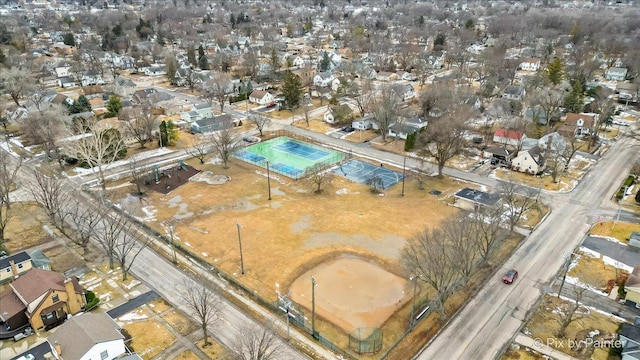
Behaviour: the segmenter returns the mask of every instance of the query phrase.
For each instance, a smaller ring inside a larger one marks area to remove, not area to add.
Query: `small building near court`
[[[629,239],[629,246],[640,248],[640,232],[632,232]]]
[[[493,207],[499,202],[500,198],[500,194],[493,194],[474,189],[468,188],[463,188],[457,192],[454,196],[454,204],[458,207],[465,210],[472,211],[479,207]]]

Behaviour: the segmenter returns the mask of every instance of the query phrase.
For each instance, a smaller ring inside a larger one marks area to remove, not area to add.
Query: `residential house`
[[[502,97],[507,99],[521,101],[526,95],[526,91],[524,87],[519,85],[510,85],[506,86],[503,92]]]
[[[14,279],[20,275],[26,272],[32,268],[31,256],[25,251],[22,251],[12,255],[0,258],[0,283],[8,282]]]
[[[104,97],[102,96],[104,92],[103,88],[99,85],[91,85],[89,86],[85,86],[82,88],[83,94],[86,98],[90,100],[96,98],[100,98]]]
[[[331,89],[327,87],[315,87],[311,92],[311,96],[314,97],[320,98],[331,99]]]
[[[29,253],[30,258],[31,256],[31,261],[32,267],[44,270],[51,270],[50,266],[51,260],[39,249],[35,249]]]
[[[166,70],[164,66],[152,66],[144,69],[144,74],[148,76],[159,76],[166,75]]]
[[[266,91],[258,90],[254,90],[249,96],[249,100],[250,102],[262,105],[267,105],[273,103],[275,99],[272,94]]]
[[[398,79],[405,81],[415,81],[417,80],[417,76],[407,71],[401,71],[396,73]]]
[[[120,326],[106,313],[84,313],[84,314],[72,317],[63,324],[52,334],[47,339],[51,347],[54,358],[60,360],[66,359],[89,360],[97,359],[104,360],[112,360],[127,352]]]
[[[604,75],[605,79],[612,81],[625,81],[626,79],[628,70],[625,68],[618,67],[614,67],[607,70],[606,70]]]
[[[545,163],[545,159],[539,146],[535,146],[527,150],[519,151],[516,157],[511,161],[512,168],[516,171],[527,173],[533,175],[537,174],[543,171]]]
[[[199,120],[213,117],[212,109],[210,105],[206,103],[197,104],[192,107],[189,111],[182,112],[180,115],[181,120],[190,123]]]
[[[496,147],[492,148],[487,148],[483,150],[483,157],[489,158],[492,165],[505,165],[509,166],[515,154],[515,152],[509,150],[503,147]]]
[[[500,194],[493,194],[469,188],[463,188],[454,194],[454,204],[459,207],[466,210],[472,211],[479,207],[493,207],[497,204],[500,199]]]
[[[136,92],[137,88],[136,84],[131,80],[121,76],[115,78],[113,85],[113,92],[114,94],[123,98],[127,98],[131,96]]]
[[[358,130],[362,130],[362,131],[371,129],[376,130],[380,129],[379,128],[378,124],[374,121],[374,116],[371,114],[367,114],[369,115],[366,115],[361,118],[354,120],[351,125],[354,128]]]
[[[558,129],[558,133],[568,138],[577,137],[588,136],[595,133],[595,127],[597,123],[597,115],[595,114],[579,113],[581,114],[573,113],[568,113],[565,118],[564,124]]]
[[[521,148],[522,142],[526,137],[524,133],[514,130],[498,128],[494,134],[493,139],[494,142],[503,146],[508,146],[506,145],[512,146],[516,148]]]
[[[625,283],[625,288],[626,294],[625,299],[625,303],[630,306],[635,306],[636,308],[640,308],[640,263],[638,263],[633,269]]]
[[[520,69],[526,71],[530,71],[535,72],[539,70],[541,62],[539,58],[527,58],[523,59],[519,66]]]
[[[75,314],[81,311],[86,304],[84,291],[75,277],[67,278],[61,273],[32,268],[12,282],[7,290],[0,294],[0,321],[12,329],[19,328],[28,324],[35,330],[53,327],[66,319],[68,314]]]
[[[623,101],[627,100],[633,102],[637,101],[640,93],[639,89],[640,87],[638,84],[636,84],[625,82],[618,82],[616,86],[616,90],[615,91],[618,95],[618,99]]]
[[[381,71],[377,73],[376,78],[378,81],[389,82],[397,80],[398,76],[395,73],[391,72]]]
[[[57,85],[58,87],[63,88],[77,87],[78,85],[76,81],[70,76],[63,76],[65,77],[60,77],[56,79]]]
[[[334,110],[329,106],[327,106],[327,107],[323,114],[323,121],[329,124],[335,124],[335,117]]]
[[[81,79],[81,85],[82,87],[94,85],[101,85],[105,84],[105,83],[100,74],[100,73],[94,70],[91,70],[83,72]]]
[[[297,68],[301,68],[305,66],[306,62],[301,56],[294,56],[292,61],[292,65]]]
[[[155,88],[146,88],[144,89],[135,91],[132,97],[132,101],[133,100],[137,103],[141,104],[147,102],[149,96],[158,92]]]
[[[64,105],[71,105],[75,102],[74,101],[73,99],[65,95],[61,94],[57,94],[49,101],[51,104]]]
[[[56,77],[60,78],[62,77],[66,77],[71,75],[70,69],[73,67],[64,61],[62,61],[55,65],[54,70],[56,74]]]
[[[193,133],[203,133],[210,132],[227,128],[231,126],[235,126],[235,122],[231,116],[227,114],[222,114],[224,115],[220,115],[195,121],[196,122],[191,123],[191,129]]]
[[[343,77],[337,78],[339,77],[335,77],[332,81],[330,85],[332,91],[337,92],[344,80],[345,81],[347,80]]]
[[[405,102],[416,97],[416,91],[412,85],[407,83],[404,84],[398,83],[390,85],[393,92],[401,102]]]
[[[328,72],[322,72],[317,74],[316,74],[313,79],[313,84],[318,87],[328,87],[332,82],[335,78],[335,77],[332,73]]]
[[[427,126],[428,122],[422,118],[415,116],[417,117],[405,118],[400,121],[390,125],[388,131],[388,136],[402,139],[406,140],[409,135],[420,132],[424,128]]]
[[[619,339],[623,348],[621,354],[621,360],[637,360],[640,356],[640,320],[637,316],[633,324],[623,322],[620,328],[619,333]]]
[[[295,74],[300,78],[301,83],[303,86],[307,86],[313,83],[317,72],[316,71],[313,67],[309,66],[305,66],[305,67],[291,71]],[[254,89],[256,89],[255,86]]]

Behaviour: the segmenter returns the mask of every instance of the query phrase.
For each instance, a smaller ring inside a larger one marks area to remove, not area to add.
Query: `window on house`
[[[7,267],[5,271],[8,273],[12,272],[11,271],[11,268],[9,267],[8,269]]]
[[[23,268],[23,264],[21,263],[17,265],[18,269],[22,269]]]
[[[108,355],[108,350],[105,350],[100,353],[101,359],[102,360],[107,359]]]
[[[54,294],[52,297],[52,300],[54,303],[59,301],[59,297],[58,294]]]

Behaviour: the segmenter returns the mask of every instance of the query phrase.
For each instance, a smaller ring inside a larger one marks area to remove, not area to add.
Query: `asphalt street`
[[[640,249],[597,237],[587,236],[582,245],[583,246],[600,253],[626,265],[631,267],[635,267],[635,265],[640,263]]]

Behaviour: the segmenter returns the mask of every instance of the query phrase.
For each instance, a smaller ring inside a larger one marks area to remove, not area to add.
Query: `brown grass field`
[[[591,235],[597,235],[615,238],[620,241],[626,244],[628,242],[632,232],[640,232],[640,224],[635,223],[631,223],[616,221],[609,221],[607,222],[602,222],[598,223],[592,227],[591,231]]]
[[[231,181],[221,185],[190,182],[165,195],[150,191],[144,199],[145,208],[134,210],[136,216],[154,215],[146,218],[148,224],[165,233],[170,222],[173,226],[176,242],[238,280],[257,294],[271,301],[276,300],[276,291],[291,294],[305,310],[305,316],[310,317],[310,275],[314,275],[318,283],[316,303],[316,329],[343,348],[348,347],[346,334],[362,326],[375,326],[383,328],[385,345],[391,344],[405,331],[411,308],[412,287],[397,260],[405,239],[424,227],[435,227],[444,219],[459,211],[447,204],[446,199],[463,186],[469,186],[448,178],[427,180],[424,191],[419,190],[416,181],[408,177],[405,184],[405,196],[400,196],[402,183],[397,184],[380,195],[372,194],[368,186],[334,176],[321,194],[314,194],[313,185],[303,180],[295,181],[280,175],[270,175],[272,200],[268,201],[266,171],[233,158],[228,169],[208,163],[200,166],[198,159],[186,162],[200,170],[230,176]],[[447,306],[455,311],[468,297],[471,292],[453,295]],[[355,261],[338,268],[342,273],[327,270],[327,266],[346,257]],[[439,323],[430,317],[419,325],[420,333],[433,335],[433,329],[423,327]],[[124,198],[131,189],[114,189],[109,196],[114,201]],[[504,258],[518,244],[519,240],[507,242],[499,257]],[[367,271],[354,271],[358,261],[366,261],[371,268]],[[245,275],[240,270],[239,236],[242,244]],[[345,302],[330,299],[341,292]],[[428,192],[433,189],[442,191],[437,197]],[[361,299],[344,297],[357,292]],[[479,270],[478,285],[486,274]],[[428,290],[418,289],[425,297]],[[237,224],[241,225],[239,234]]]

